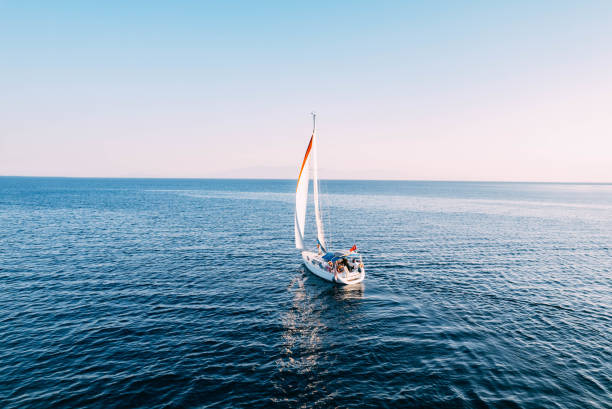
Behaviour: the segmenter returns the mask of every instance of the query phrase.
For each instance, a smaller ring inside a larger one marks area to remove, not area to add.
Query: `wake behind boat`
[[[294,227],[296,248],[302,250],[302,257],[305,265],[310,272],[328,281],[347,285],[361,283],[365,277],[365,271],[361,256],[357,251],[356,245],[346,252],[338,252],[328,251],[325,242],[325,238],[319,203],[319,192],[318,169],[316,125],[316,116],[313,112],[313,130],[298,177],[296,192],[296,203]],[[317,242],[316,251],[306,251],[304,245],[304,232],[309,185],[309,174],[312,166],[314,208],[317,231]]]

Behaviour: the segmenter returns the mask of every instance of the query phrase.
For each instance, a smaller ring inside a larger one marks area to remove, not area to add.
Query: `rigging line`
[[[326,219],[327,233],[328,249],[333,249],[333,227],[331,219],[331,207],[329,197],[328,184],[326,180],[326,183],[319,184],[324,186],[322,188],[324,199],[325,211],[324,218]]]
[[[327,210],[325,200],[327,199],[323,198],[325,194],[322,189],[321,179],[319,177],[318,182],[320,195],[319,200],[319,210],[324,228],[325,240],[327,243],[327,248],[331,244],[330,239],[330,227],[329,223],[326,223]],[[323,210],[325,207],[325,211]]]
[[[316,183],[319,194],[318,195],[318,211],[320,216],[324,234],[327,248],[331,249],[333,244],[332,237],[331,211],[331,207],[329,204],[328,197],[329,193],[327,188],[327,184],[322,184],[320,170],[318,167],[317,171],[318,175]],[[313,137],[316,130],[316,112],[311,112],[313,123]],[[317,158],[321,151],[319,148],[319,140],[317,135],[316,151]],[[326,211],[322,211],[324,207]]]
[[[327,197],[326,185],[321,182],[321,175],[319,171],[319,176],[317,182],[319,193],[319,211],[321,218],[322,224],[324,224],[324,230],[326,245],[327,249],[330,249],[332,245],[331,226],[328,208]],[[317,153],[321,151],[319,148]],[[317,142],[317,149],[319,147]]]
[[[331,211],[331,207],[328,200],[329,196],[328,188],[327,187],[327,183],[325,183],[323,189],[322,187],[324,197],[325,207],[326,210],[324,216],[326,219],[328,248],[331,249],[333,244],[332,237]]]

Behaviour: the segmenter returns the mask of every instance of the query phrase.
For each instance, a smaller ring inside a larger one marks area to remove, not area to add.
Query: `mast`
[[[319,191],[318,168],[318,139],[316,135],[316,112],[311,113],[313,120],[312,146],[313,154],[312,152],[313,160],[313,179],[314,207],[317,230],[317,239],[324,252],[326,247],[323,226],[321,215],[319,201]]]

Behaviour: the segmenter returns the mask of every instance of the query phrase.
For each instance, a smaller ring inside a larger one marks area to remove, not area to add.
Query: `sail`
[[[296,190],[296,203],[294,227],[295,229],[295,244],[297,249],[304,249],[304,232],[309,182],[309,171],[311,159],[311,153],[313,141],[313,136],[311,138],[303,160],[298,178]]]
[[[314,204],[314,209],[316,221],[317,231],[317,237],[319,244],[322,248],[323,251],[326,251],[326,246],[325,242],[323,225],[321,215],[319,201],[319,192],[318,169],[318,156],[317,158],[318,147],[317,138],[315,130],[313,130],[312,140],[313,171]]]

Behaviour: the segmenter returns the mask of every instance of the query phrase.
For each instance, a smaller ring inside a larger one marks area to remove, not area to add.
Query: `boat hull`
[[[348,272],[336,274],[323,268],[326,264],[318,254],[308,251],[303,251],[302,256],[304,264],[309,271],[315,275],[325,280],[343,285],[352,285],[361,283],[365,277],[365,271],[362,267],[361,272]]]

